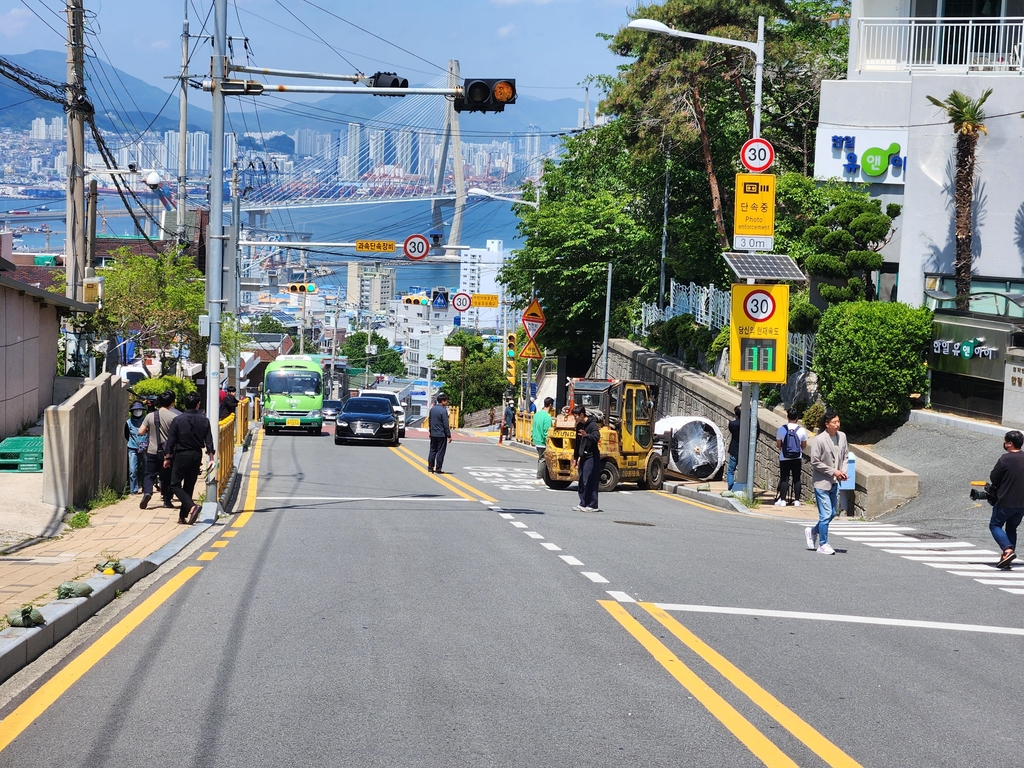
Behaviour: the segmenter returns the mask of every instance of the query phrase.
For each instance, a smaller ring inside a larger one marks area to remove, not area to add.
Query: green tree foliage
[[[176,406],[180,411],[183,406],[185,395],[191,392],[197,391],[195,384],[189,379],[173,376],[164,376],[156,378],[147,379],[137,382],[131,390],[139,397],[154,397],[168,390],[174,391],[176,398]]]
[[[710,354],[716,335],[707,327],[696,324],[693,315],[683,314],[671,318],[667,321],[654,324],[649,333],[648,344],[661,352],[683,360],[687,366],[695,367]]]
[[[135,341],[139,347],[161,350],[161,371],[170,372],[174,359],[189,350],[194,361],[205,361],[205,343],[198,333],[198,319],[205,306],[205,288],[202,274],[195,266],[193,259],[178,249],[172,249],[156,257],[132,254],[126,247],[113,252],[114,261],[111,265],[97,270],[97,275],[105,278],[105,295],[102,308],[91,316],[81,316],[80,330],[93,332],[100,336],[120,336],[126,341]]]
[[[789,321],[789,329],[790,333],[812,334],[816,332],[822,314],[820,310],[809,302],[809,290],[802,291],[791,291],[790,298]]]
[[[910,394],[923,392],[928,383],[925,357],[932,331],[932,314],[927,308],[915,309],[903,304],[860,301],[833,305],[823,314],[817,333],[813,369],[817,375],[822,396],[826,403],[840,413],[844,425],[852,432],[896,426],[905,418],[911,407]]]
[[[501,355],[501,347],[487,343],[477,335],[458,329],[446,341],[446,345],[463,347],[465,351],[465,386],[464,413],[470,413],[500,405],[508,383],[504,376]],[[445,382],[445,390],[449,395],[453,404],[459,405],[462,393],[462,362],[436,361],[433,368],[435,380]]]
[[[795,257],[811,276],[838,283],[821,283],[818,290],[823,299],[831,303],[875,298],[870,273],[881,266],[882,257],[878,250],[886,244],[893,233],[892,222],[900,213],[901,206],[889,203],[883,212],[880,200],[871,200],[864,187],[834,181],[819,185],[812,180],[794,173],[782,175],[777,191],[778,220],[776,249]]]
[[[406,374],[406,369],[397,350],[390,348],[387,339],[373,331],[369,344],[377,346],[377,354],[370,356],[369,361],[371,372],[399,376]],[[350,367],[359,368],[365,368],[367,363],[366,348],[368,344],[366,331],[359,331],[348,336],[340,354],[347,355]]]

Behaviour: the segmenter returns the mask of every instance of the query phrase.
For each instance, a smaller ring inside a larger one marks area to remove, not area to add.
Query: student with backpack
[[[794,500],[791,505],[800,506],[802,486],[801,480],[803,451],[806,447],[808,435],[804,427],[798,423],[799,412],[791,407],[787,412],[788,423],[780,427],[777,433],[776,443],[780,451],[780,478],[775,506],[786,506],[791,476],[794,493]]]

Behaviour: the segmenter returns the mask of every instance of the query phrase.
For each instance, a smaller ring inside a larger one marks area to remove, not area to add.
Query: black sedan
[[[349,441],[364,440],[389,442],[393,445],[399,445],[399,425],[390,403],[383,398],[367,397],[355,397],[349,399],[342,410],[337,414],[335,429],[335,444],[339,445]]]

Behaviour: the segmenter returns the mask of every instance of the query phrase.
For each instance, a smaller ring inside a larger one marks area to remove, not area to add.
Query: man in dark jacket
[[[447,446],[453,440],[449,422],[449,414],[447,408],[449,399],[447,394],[441,393],[437,399],[437,403],[430,409],[428,417],[429,433],[428,473],[444,474],[442,468]]]
[[[236,395],[236,388],[232,386],[228,386],[225,391],[222,391],[219,404],[219,420],[222,420],[235,413],[238,405],[238,401]]]
[[[573,463],[578,473],[578,483],[579,503],[573,511],[598,512],[598,488],[600,473],[600,458],[599,449],[600,431],[595,419],[587,413],[584,406],[576,405],[572,410],[577,426]]]
[[[996,498],[990,521],[990,532],[1002,550],[1002,555],[997,565],[1003,569],[1009,569],[1013,560],[1016,559],[1015,550],[1017,535],[1017,529],[1024,517],[1024,453],[1021,449],[1024,444],[1024,434],[1016,429],[1005,433],[1003,447],[1006,452],[998,459],[990,475],[990,481],[994,489]]]
[[[179,524],[193,524],[198,517],[201,508],[193,502],[192,495],[202,464],[202,453],[204,446],[211,463],[215,454],[210,422],[206,415],[199,412],[200,396],[196,393],[189,393],[185,398],[185,410],[171,423],[167,441],[164,465],[171,467],[171,492],[180,500]]]
[[[726,477],[727,481],[727,489],[731,491],[734,485],[735,479],[735,471],[738,463],[739,447],[739,441],[741,425],[741,418],[742,410],[741,406],[735,406],[734,411],[735,418],[729,421],[727,426],[730,435],[730,439],[727,450],[728,458]]]

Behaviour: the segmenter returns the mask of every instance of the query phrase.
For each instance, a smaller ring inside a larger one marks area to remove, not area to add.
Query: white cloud
[[[19,36],[25,30],[32,18],[32,14],[28,9],[22,8],[14,8],[0,16],[0,34],[9,39]]]
[[[500,38],[505,38],[509,36],[515,32],[517,28],[515,24],[508,24],[499,28],[496,32],[496,36]]]

